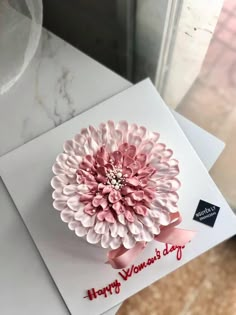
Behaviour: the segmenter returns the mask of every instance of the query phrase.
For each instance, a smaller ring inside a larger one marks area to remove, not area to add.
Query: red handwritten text
[[[89,298],[91,300],[95,299],[99,296],[103,296],[102,295],[106,298],[108,296],[108,292],[111,296],[112,295],[114,291],[117,295],[118,294],[120,293],[120,289],[121,283],[116,279],[115,281],[111,283],[107,286],[97,290],[93,288],[87,291],[87,293],[88,295],[83,298]]]

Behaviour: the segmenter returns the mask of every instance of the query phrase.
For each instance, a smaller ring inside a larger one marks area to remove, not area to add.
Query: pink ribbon
[[[171,215],[171,223],[167,226],[161,226],[161,232],[159,235],[155,236],[154,240],[165,243],[173,245],[182,246],[186,244],[192,240],[196,233],[195,231],[176,228],[174,227],[183,221],[179,212],[171,214]],[[137,242],[134,247],[130,249],[126,249],[122,244],[118,249],[112,250],[108,252],[108,259],[107,263],[111,264],[114,269],[121,269],[126,267],[131,264],[131,263],[143,250],[146,246],[147,242]]]

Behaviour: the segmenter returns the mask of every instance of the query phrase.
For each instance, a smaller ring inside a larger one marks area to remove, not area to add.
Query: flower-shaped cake
[[[180,186],[180,182],[176,177],[179,172],[178,161],[172,158],[173,151],[168,149],[165,144],[158,142],[159,133],[148,131],[145,127],[134,124],[129,124],[125,121],[121,121],[116,124],[112,121],[100,124],[98,130],[93,127],[85,128],[71,140],[66,141],[64,145],[64,153],[59,154],[53,167],[54,176],[51,182],[53,189],[54,208],[60,211],[61,219],[68,224],[69,228],[75,231],[77,236],[86,238],[89,243],[95,244],[100,242],[102,247],[116,249],[122,245],[126,248],[131,248],[138,242],[143,241],[147,242],[152,241],[154,237],[160,233],[161,227],[170,224],[170,214],[178,211],[177,206],[178,196],[177,191]]]

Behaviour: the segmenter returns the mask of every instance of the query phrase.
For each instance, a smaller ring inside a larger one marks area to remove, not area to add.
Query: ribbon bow
[[[155,236],[153,240],[173,245],[182,246],[191,241],[194,236],[195,236],[196,232],[191,230],[187,230],[174,227],[181,223],[182,219],[180,214],[181,213],[177,212],[170,215],[171,219],[171,223],[167,226],[161,226],[161,230],[160,234]],[[111,264],[114,269],[121,269],[126,267],[131,264],[131,262],[137,258],[139,254],[143,251],[147,244],[148,243],[143,241],[141,242],[137,242],[134,247],[130,249],[126,249],[122,244],[118,249],[112,250],[108,252],[108,259],[107,263]]]

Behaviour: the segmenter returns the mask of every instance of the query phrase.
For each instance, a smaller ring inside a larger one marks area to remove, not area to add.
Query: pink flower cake
[[[127,249],[133,248],[137,242],[151,242],[160,232],[162,227],[167,226],[171,223],[171,214],[178,212],[178,196],[177,191],[180,186],[177,176],[179,172],[178,161],[172,158],[173,152],[159,141],[159,133],[148,131],[145,127],[134,124],[129,124],[125,121],[121,121],[116,124],[111,120],[106,123],[101,123],[97,129],[92,126],[85,128],[71,140],[66,141],[64,145],[64,153],[59,154],[53,167],[54,176],[51,182],[53,189],[54,208],[60,212],[61,219],[68,224],[69,229],[74,230],[77,236],[86,238],[87,242],[94,244],[100,244],[104,248],[116,249],[123,245]]]

